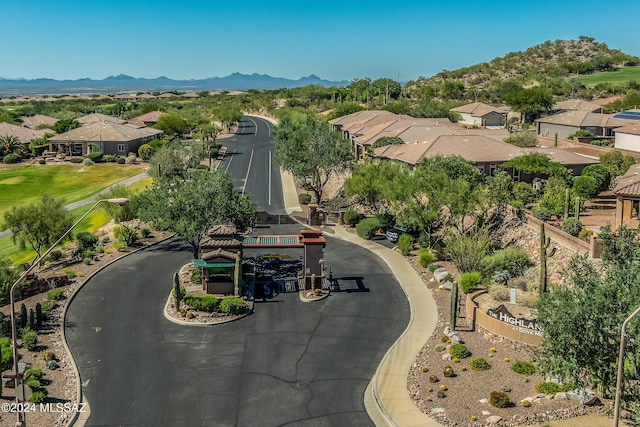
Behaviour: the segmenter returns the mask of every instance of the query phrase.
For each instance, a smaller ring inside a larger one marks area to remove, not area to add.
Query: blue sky
[[[284,1],[148,0],[23,0],[6,2],[2,6],[2,24],[0,28],[0,77],[11,78],[102,79],[110,75],[125,74],[137,77],[154,78],[162,75],[175,79],[197,79],[227,75],[236,72],[248,74],[257,73],[295,79],[312,74],[332,81],[386,77],[405,81],[490,60],[510,52],[523,50],[547,40],[575,39],[584,34],[630,54],[640,56],[640,2],[624,0],[567,2],[555,0],[499,2],[487,1],[376,1],[326,1],[288,0]]]

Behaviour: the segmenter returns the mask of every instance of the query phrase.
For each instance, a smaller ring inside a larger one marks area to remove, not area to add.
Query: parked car
[[[399,237],[403,234],[409,234],[415,237],[416,233],[409,227],[397,225],[388,230],[386,233],[386,238],[393,243],[396,243]]]

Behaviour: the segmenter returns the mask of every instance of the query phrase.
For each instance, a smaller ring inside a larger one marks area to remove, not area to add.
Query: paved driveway
[[[171,275],[191,257],[188,248],[174,241],[131,255],[101,272],[81,290],[68,311],[66,333],[92,411],[87,426],[131,425],[148,426],[316,426],[320,425],[353,426],[372,425],[363,405],[364,391],[383,355],[407,325],[409,314],[408,304],[399,286],[387,268],[367,251],[340,240],[329,238],[325,257],[340,283],[341,291],[319,302],[302,304],[296,294],[281,294],[265,303],[257,302],[254,314],[231,324],[205,327],[180,326],[165,320],[161,309],[171,288]],[[274,226],[268,233],[287,231]]]

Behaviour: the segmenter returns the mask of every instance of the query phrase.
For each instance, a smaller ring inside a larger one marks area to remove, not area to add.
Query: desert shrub
[[[408,234],[403,234],[401,235],[400,235],[397,242],[397,246],[398,248],[401,252],[403,256],[405,256],[409,255],[414,245],[414,240],[412,236]]]
[[[37,332],[29,328],[25,328],[22,332],[22,337],[23,345],[30,351],[34,351],[37,346],[38,341]]]
[[[468,293],[476,289],[476,287],[482,283],[482,277],[481,273],[474,271],[470,271],[472,272],[467,272],[462,274],[459,280],[459,284],[460,288],[464,293]]]
[[[539,292],[519,292],[517,296],[517,303],[525,307],[530,308],[536,308],[539,298]]]
[[[380,228],[382,232],[386,232],[388,229],[392,228],[395,224],[395,216],[389,213],[379,213],[374,216],[379,220],[380,224]]]
[[[73,269],[69,268],[67,268],[63,270],[63,271],[66,275],[68,279],[72,279],[76,277],[76,273]]]
[[[117,251],[121,251],[121,250],[126,248],[127,246],[125,242],[119,240],[115,242],[114,242],[113,246]]]
[[[85,231],[76,234],[75,238],[77,245],[77,253],[82,253],[86,250],[93,250],[98,243],[99,240],[98,237],[91,233]]]
[[[454,344],[449,347],[449,352],[452,356],[460,359],[468,357],[471,354],[465,344]]]
[[[536,372],[536,368],[534,364],[530,362],[517,360],[513,364],[512,362],[511,368],[514,372],[525,375],[532,375]]]
[[[82,251],[81,258],[83,258],[83,260],[88,258],[91,259],[92,259],[94,255],[94,251],[90,249],[84,249],[86,250]]]
[[[20,162],[21,158],[20,155],[19,155],[15,153],[8,153],[3,159],[3,163],[8,164],[12,164]]]
[[[436,259],[434,254],[432,253],[430,249],[426,248],[420,248],[418,251],[419,264],[424,268],[428,268],[430,264],[434,263]]]
[[[533,265],[527,252],[519,248],[512,247],[501,250],[483,258],[481,262],[481,272],[488,278],[498,271],[507,271],[511,277],[516,277],[521,276],[525,269]]]
[[[592,230],[583,228],[578,234],[578,238],[584,241],[589,242],[591,238],[592,235],[594,234]]]
[[[42,165],[46,164],[46,159],[40,159],[39,158],[38,163]]]
[[[507,284],[508,280],[512,278],[511,274],[508,271],[504,270],[500,270],[492,274],[491,278],[491,282],[496,284],[505,285]]]
[[[485,256],[490,245],[491,241],[487,228],[483,228],[466,234],[450,232],[444,239],[446,249],[459,271],[462,273],[479,270],[481,261]]]
[[[236,315],[245,314],[247,307],[245,301],[240,298],[235,297],[233,298],[226,298],[221,301],[220,306],[220,312]]]
[[[134,155],[130,155],[125,159],[125,163],[128,164],[135,164],[137,159],[138,158]]]
[[[442,352],[446,350],[446,345],[442,344],[438,344],[434,347],[434,351],[438,352]]]
[[[195,284],[202,283],[202,270],[199,268],[195,268],[192,273],[190,277],[190,282]]]
[[[493,407],[500,408],[504,408],[510,405],[510,400],[509,396],[506,392],[498,391],[492,391],[490,395],[490,400],[489,398],[490,403]]]
[[[218,309],[220,306],[220,299],[212,295],[194,296],[196,295],[186,295],[183,299],[184,303],[188,306],[196,310],[210,312],[218,311]]]
[[[591,132],[589,130],[583,129],[581,129],[568,136],[568,139],[575,139],[581,137],[591,137],[593,136]]]
[[[485,359],[480,357],[481,358],[476,358],[472,359],[469,363],[469,367],[474,370],[476,371],[480,371],[487,370],[491,368],[491,366]]]
[[[27,381],[33,379],[37,380],[41,380],[44,374],[44,372],[39,368],[28,368],[24,373],[24,380]]]
[[[58,261],[61,259],[63,254],[62,253],[60,250],[54,250],[52,251],[51,251],[48,257],[50,261],[54,261],[52,262]]]
[[[300,204],[307,204],[311,203],[312,197],[310,194],[306,193],[302,193],[298,195],[298,199]]]
[[[56,359],[56,355],[51,350],[45,349],[46,350],[42,350],[39,354],[39,358],[43,361],[48,362],[46,361],[54,360]]]
[[[134,245],[137,240],[137,232],[135,228],[125,225],[121,225],[114,228],[114,234],[117,240],[121,242],[125,243],[125,245],[130,247]]]
[[[576,218],[568,218],[563,222],[562,226],[562,230],[571,235],[575,237],[579,235],[580,231],[582,231],[583,227],[582,223]]]
[[[96,246],[95,249],[96,253],[104,253],[105,251],[105,250],[104,246],[100,245]]]
[[[352,209],[348,209],[350,210],[345,211],[343,218],[344,222],[348,225],[353,227],[357,225],[359,221],[359,216],[358,212]]]
[[[118,156],[114,155],[104,155],[103,159],[105,162],[112,163],[116,162],[118,158]]]
[[[594,140],[590,141],[591,146],[592,145],[599,146],[609,146],[611,142],[605,139],[601,139],[603,140]]]
[[[82,161],[82,164],[85,166],[90,166],[94,164],[94,163],[95,162],[88,158],[84,158]]]
[[[10,347],[7,341],[7,344],[0,347],[0,351],[1,359],[0,364],[3,371],[11,368],[13,364],[13,350],[11,346]]]
[[[433,262],[428,265],[428,267],[427,267],[430,272],[433,272],[440,267],[439,266],[437,263]]]
[[[537,192],[532,185],[524,182],[518,182],[513,185],[512,190],[514,196],[516,200],[520,201],[524,204],[534,203],[537,199]]]
[[[58,289],[53,289],[47,292],[47,300],[55,301],[59,301],[65,299],[65,290],[60,288],[56,288]]]
[[[151,230],[148,228],[142,228],[140,232],[142,238],[146,238],[150,236],[151,234]]]
[[[91,257],[84,257],[82,261],[83,263],[83,264],[87,265],[91,265],[92,259]]]
[[[489,289],[489,293],[495,300],[502,301],[508,301],[510,297],[510,289],[505,286],[496,284],[496,285],[490,287]]]
[[[563,391],[562,387],[558,384],[554,382],[544,382],[537,384],[535,387],[536,392],[541,393],[548,394],[552,395],[560,392]]]
[[[536,206],[531,209],[531,214],[542,221],[547,221],[551,219],[552,213],[550,210],[544,207],[540,206]]]
[[[102,236],[101,243],[105,244],[110,242],[110,237],[107,235],[103,237]]]
[[[361,238],[369,240],[374,236],[380,227],[379,219],[373,217],[371,218],[367,218],[359,222],[356,227],[356,232]]]
[[[116,161],[117,164],[125,164],[125,159],[121,157],[118,157]]]
[[[41,390],[33,391],[31,397],[30,396],[29,402],[34,403],[41,403],[45,402],[48,395],[48,393],[46,389],[42,388]]]
[[[536,134],[528,131],[520,131],[522,132],[515,133],[510,135],[504,139],[504,142],[520,147],[535,147],[538,143]]]
[[[41,303],[41,305],[42,311],[46,313],[57,307],[58,303],[54,300],[46,300]]]

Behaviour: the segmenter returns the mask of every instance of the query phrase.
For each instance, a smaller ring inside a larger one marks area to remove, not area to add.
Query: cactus
[[[30,308],[29,311],[29,319],[28,321],[29,327],[33,330],[37,329],[36,328],[36,324],[35,315],[33,308]]]
[[[564,214],[564,215],[563,219],[566,220],[569,216],[570,195],[570,190],[571,189],[567,188],[565,194]]]
[[[179,312],[180,310],[180,304],[182,297],[180,289],[180,282],[178,273],[176,271],[173,276],[173,283],[175,303],[176,311]]]
[[[554,147],[557,147],[558,143],[558,135],[559,134],[555,133],[554,138]]]
[[[43,322],[43,317],[42,308],[40,303],[37,303],[35,307],[36,311],[36,327],[41,327]]]
[[[547,281],[548,277],[547,272],[547,258],[551,257],[555,254],[556,248],[552,248],[551,252],[547,253],[550,243],[550,238],[545,237],[545,223],[541,221],[540,232],[540,282],[539,291],[541,295],[547,291]]]
[[[579,220],[580,212],[580,197],[578,196],[576,197],[575,210],[575,218]]]
[[[456,326],[458,307],[458,284],[454,281],[452,285],[451,292],[451,302],[450,325],[450,329],[454,332]]]

